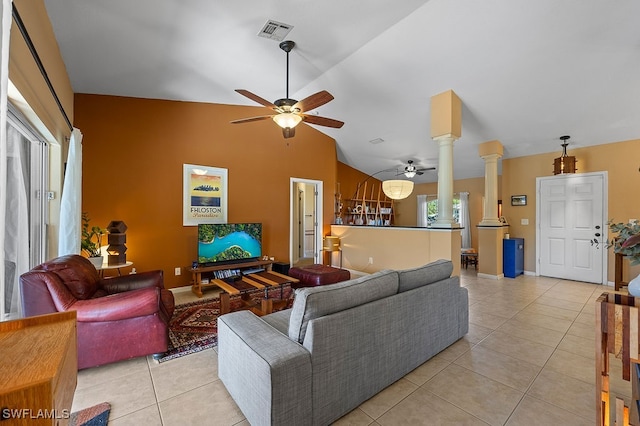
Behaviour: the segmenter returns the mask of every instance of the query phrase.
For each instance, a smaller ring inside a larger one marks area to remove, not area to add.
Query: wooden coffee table
[[[214,279],[210,282],[223,290],[220,294],[220,315],[231,312],[230,301],[230,295],[240,295],[243,305],[240,309],[248,309],[261,316],[272,313],[274,309],[282,309],[288,301],[283,299],[284,286],[300,282],[295,278],[273,271],[263,271],[244,275],[239,280],[221,279]],[[259,303],[252,300],[251,295],[258,291],[264,291],[264,296]],[[269,290],[280,286],[280,298],[269,297]]]

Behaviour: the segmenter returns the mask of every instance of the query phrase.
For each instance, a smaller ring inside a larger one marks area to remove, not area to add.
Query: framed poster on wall
[[[227,181],[228,173],[227,169],[196,165],[187,164],[183,164],[183,226],[193,226],[203,223],[227,223]]]

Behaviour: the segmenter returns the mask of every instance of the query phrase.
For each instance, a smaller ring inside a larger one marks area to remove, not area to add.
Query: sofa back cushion
[[[453,263],[449,260],[440,259],[425,265],[415,268],[398,271],[399,277],[399,293],[413,289],[418,287],[436,282],[450,277],[453,271]]]
[[[288,334],[291,339],[302,343],[306,333],[307,324],[313,319],[341,311],[396,294],[398,290],[398,275],[396,271],[385,270],[360,278],[329,285],[297,289],[292,309],[289,323]]]

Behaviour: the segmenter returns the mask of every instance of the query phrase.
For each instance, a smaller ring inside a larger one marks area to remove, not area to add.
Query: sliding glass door
[[[48,210],[47,205],[48,171],[48,147],[42,137],[38,135],[14,109],[10,107],[7,122],[7,157],[6,164],[7,176],[5,221],[4,262],[5,275],[4,286],[1,290],[3,302],[2,320],[20,317],[20,305],[19,276],[34,266],[43,262],[46,258],[46,243]]]

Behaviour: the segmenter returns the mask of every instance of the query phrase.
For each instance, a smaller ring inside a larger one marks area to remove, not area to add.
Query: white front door
[[[537,179],[538,195],[538,236],[537,251],[539,275],[596,283],[606,283],[605,269],[606,251],[591,244],[591,239],[606,240],[605,211],[606,172],[571,175],[563,175]]]

